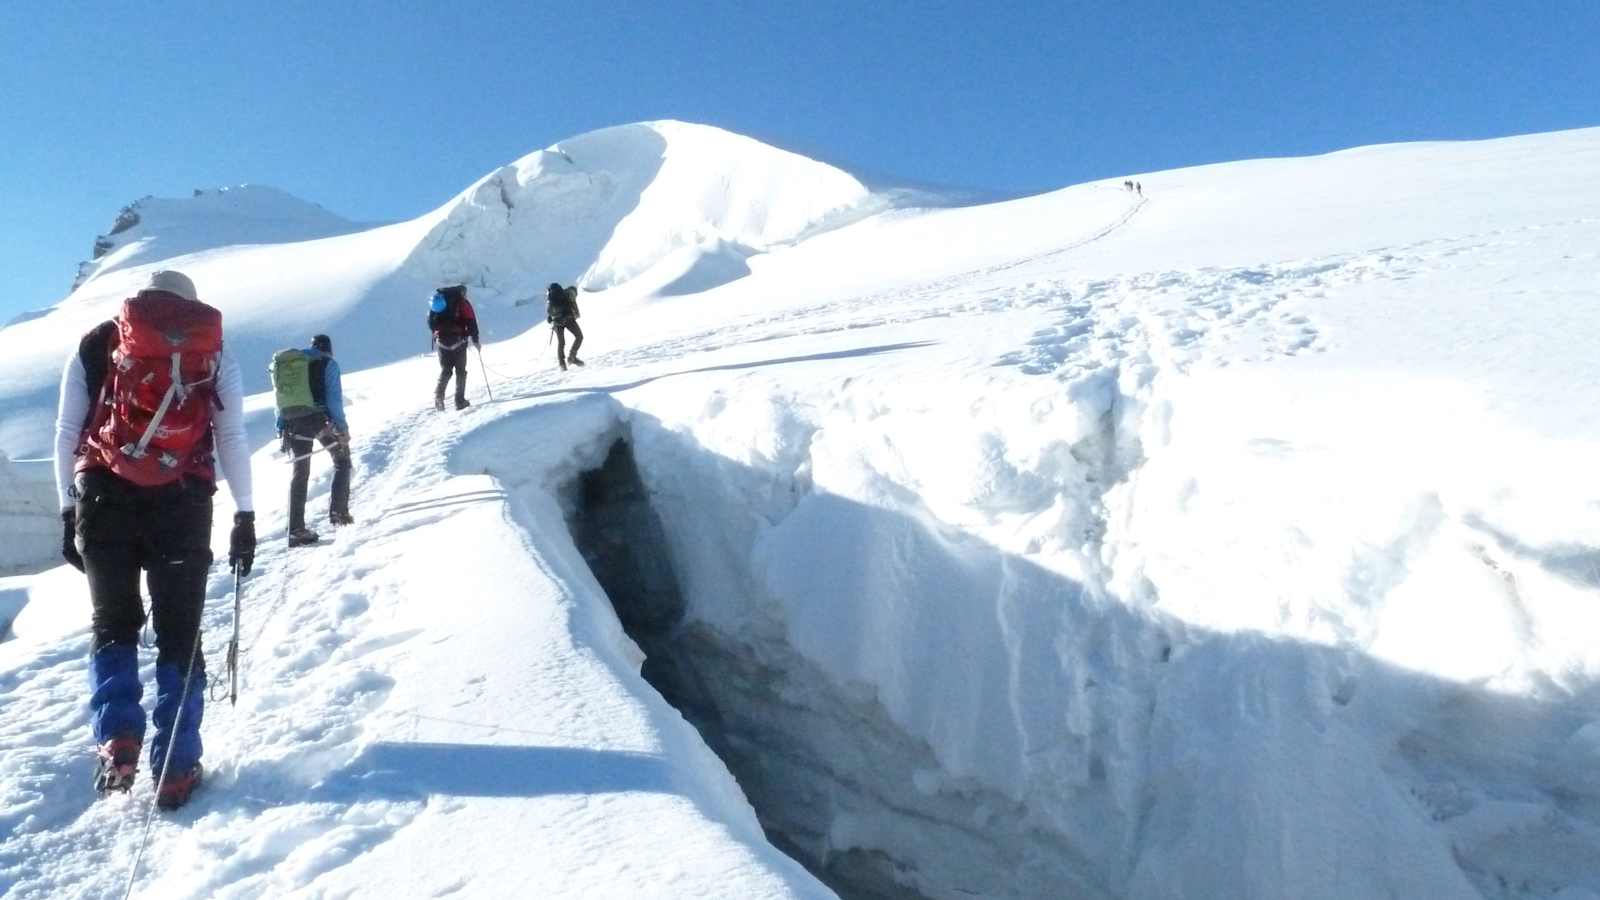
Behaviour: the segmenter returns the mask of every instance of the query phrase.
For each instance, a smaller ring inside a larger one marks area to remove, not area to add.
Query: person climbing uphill
[[[560,369],[565,371],[569,364],[581,367],[586,364],[576,355],[583,341],[583,334],[576,321],[580,315],[577,300],[578,289],[575,285],[567,288],[553,282],[549,285],[547,293],[547,322],[551,325],[557,341],[557,359]],[[565,335],[570,330],[574,338],[570,355],[565,351]]]
[[[202,723],[206,678],[199,634],[212,551],[210,545],[218,462],[236,505],[228,558],[239,577],[250,573],[256,548],[249,449],[244,427],[242,380],[238,366],[224,348],[221,312],[199,301],[194,281],[179,271],[161,270],[133,297],[124,301],[118,316],[85,333],[63,370],[55,429],[55,471],[63,525],[63,558],[86,575],[92,608],[88,707],[99,762],[93,785],[99,794],[131,790],[147,727],[139,660],[139,633],[147,618],[140,592],[141,570],[147,587],[157,649],[150,767],[158,776],[156,803],[169,811],[185,804],[202,779]]]
[[[355,523],[348,509],[352,466],[349,445],[349,431],[343,408],[341,370],[333,357],[331,337],[318,333],[307,348],[278,351],[269,370],[274,389],[277,412],[276,424],[284,449],[293,458],[293,472],[290,485],[288,541],[290,548],[318,543],[319,534],[306,527],[304,514],[314,440],[327,448],[333,460],[334,472],[329,509],[329,524],[341,526]]]
[[[468,299],[466,286],[458,284],[439,288],[432,297],[427,321],[437,350],[441,369],[434,396],[436,410],[443,410],[445,389],[453,372],[455,378],[455,409],[460,410],[470,406],[465,396],[468,343],[481,347],[477,320],[472,306]]]

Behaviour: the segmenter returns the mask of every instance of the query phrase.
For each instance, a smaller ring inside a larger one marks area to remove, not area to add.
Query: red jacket
[[[458,343],[464,338],[471,339],[475,344],[479,339],[479,331],[473,307],[466,297],[460,295],[448,298],[450,306],[442,313],[429,312],[428,325],[436,340],[442,345]]]

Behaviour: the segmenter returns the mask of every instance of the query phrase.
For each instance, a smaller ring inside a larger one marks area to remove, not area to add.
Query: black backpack
[[[573,297],[575,290],[564,289],[558,284],[552,283],[547,290],[547,321],[554,323],[578,318],[578,312]]]
[[[466,331],[459,315],[462,286],[458,285],[437,288],[428,318],[428,326],[431,331],[448,336],[454,336]],[[442,311],[437,309],[439,299],[443,299],[444,307]]]

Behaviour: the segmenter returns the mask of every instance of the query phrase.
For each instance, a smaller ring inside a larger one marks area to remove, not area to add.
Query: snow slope
[[[292,555],[282,541],[287,472],[262,433],[255,464],[263,552],[246,586],[241,704],[207,709],[212,784],[188,809],[157,820],[139,896],[828,896],[911,896],[1600,898],[1600,492],[1591,463],[1600,437],[1589,401],[1600,371],[1577,337],[1595,330],[1600,129],[1460,144],[1402,145],[1140,175],[1146,198],[1100,183],[983,207],[838,215],[827,202],[764,218],[785,225],[754,239],[731,211],[701,242],[644,214],[623,253],[592,234],[582,276],[608,288],[584,301],[586,370],[553,372],[544,328],[498,332],[474,374],[474,407],[458,415],[416,414],[435,364],[401,353],[346,377],[356,454],[355,527]],[[0,881],[17,897],[120,895],[138,804],[150,791],[90,804],[82,687],[87,611],[77,573],[58,567],[0,584],[17,637],[0,645]],[[562,153],[550,150],[493,175],[432,216],[362,238],[214,253],[191,261],[242,285],[279,266],[349,272],[331,303],[366,304],[373,277],[429,283],[446,268],[535,279],[533,258],[456,220],[517,214],[520,189],[550,206]],[[231,580],[215,575],[207,621],[213,673],[231,620]],[[334,340],[374,359],[396,332],[353,330]],[[678,198],[704,196],[692,168],[645,188]],[[265,331],[282,310],[241,298],[230,316]],[[588,200],[615,218],[616,185]],[[328,471],[317,461],[313,497],[326,495]]]

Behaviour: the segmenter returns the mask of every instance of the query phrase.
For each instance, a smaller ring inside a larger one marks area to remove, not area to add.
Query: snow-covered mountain
[[[903,209],[846,174],[711,128],[659,122],[587,134],[498,170],[438,210],[405,223],[297,244],[217,248],[172,260],[226,311],[230,344],[247,360],[318,329],[335,336],[355,435],[355,524],[310,550],[284,547],[287,468],[273,453],[265,396],[250,400],[262,554],[245,587],[241,702],[207,708],[208,787],[180,814],[157,818],[138,896],[995,897],[1600,899],[1600,498],[1596,363],[1582,337],[1600,328],[1600,129],[1455,144],[1411,144],[1137,175],[1143,196],[1106,182],[961,209]],[[84,685],[87,609],[79,574],[49,565],[0,581],[0,705],[0,887],[19,897],[121,895],[147,782],[128,800],[90,801]],[[25,456],[70,342],[136,283],[137,268],[103,274],[41,319],[4,329],[6,446]],[[490,334],[463,414],[422,413],[437,367],[422,351],[421,301],[444,280],[472,283]],[[550,280],[583,282],[586,370],[557,373],[538,308],[514,305]],[[216,573],[206,625],[214,675],[232,622],[232,580]],[[318,460],[312,514],[328,483]]]
[[[668,257],[722,255],[730,245],[751,255],[881,209],[862,182],[840,170],[719,129],[677,122],[659,122],[606,129],[565,141],[488,175],[433,215],[437,220],[409,263],[431,280],[489,286],[506,291],[517,285],[539,288],[551,281],[580,284],[585,290],[600,291],[619,286],[645,273]]]
[[[105,273],[218,248],[246,244],[274,244],[309,240],[350,232],[364,227],[275,188],[257,185],[243,185],[212,190],[197,188],[189,198],[168,199],[148,196],[122,207],[108,234],[96,236],[92,259],[80,264],[73,291]]]
[[[225,313],[230,346],[253,359],[322,331],[382,335],[382,340],[346,342],[341,353],[356,368],[394,361],[426,348],[425,305],[435,285],[468,283],[490,336],[510,337],[543,320],[543,303],[515,304],[542,293],[552,280],[602,291],[639,279],[651,289],[684,294],[743,276],[749,257],[888,208],[905,197],[889,189],[874,193],[843,171],[714,127],[665,121],[608,128],[559,143],[491,173],[439,208],[407,222],[364,229],[272,188],[243,187],[174,200],[147,198],[128,208],[130,227],[116,235],[73,293],[47,312],[4,328],[7,341],[27,348],[22,357],[0,361],[0,452],[19,459],[44,453],[39,422],[54,402],[54,376],[47,371],[91,325],[104,319],[160,265],[191,272],[206,299]],[[245,369],[248,390],[266,387],[264,367]]]

